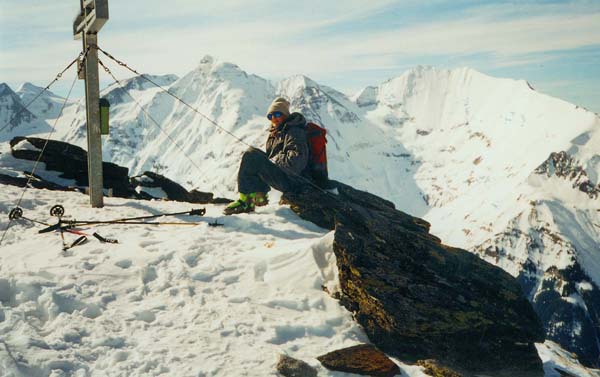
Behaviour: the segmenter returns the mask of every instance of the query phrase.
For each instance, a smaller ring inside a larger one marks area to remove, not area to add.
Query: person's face
[[[273,126],[278,127],[286,118],[286,117],[283,113],[279,112],[273,112],[268,115],[268,117],[270,121]]]

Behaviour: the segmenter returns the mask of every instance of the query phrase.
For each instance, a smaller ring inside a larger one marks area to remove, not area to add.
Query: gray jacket
[[[302,174],[307,166],[309,155],[308,144],[306,132],[306,120],[302,114],[294,112],[280,125],[276,131],[271,132],[266,142],[266,152],[270,160],[279,166],[296,174]]]

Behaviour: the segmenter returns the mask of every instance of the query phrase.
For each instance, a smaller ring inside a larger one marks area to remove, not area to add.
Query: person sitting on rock
[[[224,215],[253,212],[256,206],[263,206],[268,204],[268,193],[272,187],[279,191],[286,192],[297,191],[303,184],[301,177],[307,168],[309,156],[305,117],[301,114],[296,112],[290,114],[289,103],[286,99],[279,97],[274,100],[268,109],[267,117],[271,123],[270,131],[266,143],[266,153],[258,149],[252,147],[243,153],[238,174],[238,190],[241,197],[224,209]]]

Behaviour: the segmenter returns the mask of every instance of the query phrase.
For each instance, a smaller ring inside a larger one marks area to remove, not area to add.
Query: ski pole
[[[9,215],[9,219],[12,220],[19,220],[21,219],[29,221],[33,223],[41,224],[42,225],[49,226],[49,224],[43,222],[28,218],[24,216],[23,215],[23,211],[20,207],[16,207],[10,211]]]
[[[36,220],[23,216],[23,211],[19,206],[10,211],[9,215],[9,219],[18,221],[19,220],[24,220],[28,221],[32,223],[43,225],[47,227],[55,227],[56,230],[60,226],[54,226],[44,222]],[[67,232],[79,235],[88,235],[82,232],[70,229],[64,228]],[[64,239],[64,235],[62,238]]]
[[[9,219],[14,220],[25,220],[37,224],[43,225],[49,228],[42,229],[42,231],[38,231],[38,233],[45,233],[54,230],[60,230],[61,234],[61,238],[64,246],[65,243],[63,231],[73,234],[81,236],[90,236],[87,233],[72,229],[70,229],[70,226],[62,226],[65,222],[60,218],[64,213],[64,208],[61,206],[53,206],[50,212],[52,216],[58,216],[60,221],[55,225],[51,225],[48,223],[36,220],[23,216],[23,211],[19,206],[10,211],[9,215]],[[97,237],[100,241],[104,242],[113,243],[118,243],[118,241],[113,239],[103,237],[99,235],[103,240]],[[96,236],[97,232],[93,234]]]
[[[132,221],[68,221],[63,221],[62,224],[56,224],[48,227],[44,229],[39,230],[38,233],[47,233],[52,231],[61,229],[69,231],[73,227],[79,226],[94,225],[107,225],[111,224],[126,225],[155,225],[153,226],[162,225],[170,225],[191,226],[195,226],[203,223],[192,222],[194,223],[172,222],[154,222]]]
[[[97,225],[120,224],[125,225],[129,224],[134,225],[183,225],[192,226],[199,225],[202,223],[194,222],[155,222],[133,221],[121,221],[75,221],[72,223],[63,221],[67,227],[81,225]]]
[[[146,224],[151,225],[199,225],[199,223],[180,223],[158,222],[149,222],[135,221],[138,220],[142,220],[156,218],[164,216],[189,215],[203,216],[206,212],[206,208],[201,209],[193,209],[189,211],[170,213],[166,213],[154,215],[134,217],[124,218],[119,219],[102,221],[82,220],[74,220],[64,221],[60,224],[53,225],[39,231],[39,233],[44,233],[56,230],[61,227],[70,228],[81,225],[91,225],[114,224],[127,224],[142,225]]]
[[[111,221],[117,222],[135,220],[139,220],[155,218],[166,216],[188,215],[193,216],[193,215],[202,216],[206,213],[206,208],[201,208],[203,209],[193,209],[189,211],[172,213],[159,214],[155,215],[144,216],[136,217],[124,218],[113,220]]]

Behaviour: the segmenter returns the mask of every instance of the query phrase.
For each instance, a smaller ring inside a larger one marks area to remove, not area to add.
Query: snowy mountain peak
[[[292,88],[297,90],[307,88],[320,88],[319,84],[315,82],[315,81],[304,75],[295,75],[285,79],[280,82],[280,86],[287,88]]]
[[[353,123],[360,121],[360,117],[356,113],[358,110],[355,104],[342,93],[335,90],[324,85],[321,85],[304,75],[295,75],[280,81],[277,87],[277,93],[289,99],[291,105],[292,111],[300,111],[309,121],[313,121],[320,124]]]
[[[418,65],[403,73],[403,75],[423,75],[423,74],[440,72],[442,71],[449,72],[449,70],[447,69],[442,69],[427,65]]]
[[[29,82],[26,82],[21,85],[17,91],[17,93],[23,93],[28,92],[37,94],[43,90],[44,90],[44,88],[33,84]],[[47,92],[50,93],[52,92]]]
[[[12,89],[8,84],[4,83],[0,83],[0,104],[7,106],[13,106],[22,107],[21,101],[19,97]],[[4,111],[4,108],[0,109]]]
[[[210,55],[205,55],[200,61],[196,68],[192,72],[198,73],[204,76],[207,76],[214,72],[215,68],[223,63],[216,58]]]
[[[0,83],[0,128],[10,123],[0,136],[0,140],[4,141],[9,139],[13,133],[18,133],[25,134],[33,132],[42,132],[48,129],[47,124],[39,119],[38,115],[31,105],[28,110],[24,105],[26,102],[5,83]]]
[[[239,77],[248,77],[248,74],[237,65],[229,62],[222,61],[210,55],[205,55],[201,60],[198,66],[191,72],[202,77],[214,77],[226,80],[235,80]]]
[[[199,65],[202,66],[208,66],[212,65],[215,61],[215,58],[212,56],[207,54],[201,59]]]
[[[64,100],[64,98],[43,87],[38,86],[29,82],[24,82],[19,88],[16,93],[24,104],[30,103],[33,99],[39,96],[30,106],[30,111],[41,119],[50,119],[58,116],[58,112]]]
[[[473,69],[469,68],[459,68],[451,70],[445,69],[441,69],[430,66],[417,66],[396,77],[386,81],[379,87],[389,88],[392,90],[402,89],[409,94],[416,92],[426,87],[435,87],[441,84],[445,86],[448,81],[453,81],[459,84],[464,84],[469,82],[475,77],[484,75]]]
[[[378,88],[373,86],[368,86],[360,91],[351,98],[359,107],[366,107],[376,105],[377,102]]]
[[[13,94],[15,94],[8,84],[4,83],[0,83],[0,96],[5,96]]]
[[[467,67],[462,67],[451,69],[443,69],[430,66],[417,66],[408,70],[398,77],[390,79],[383,83],[382,86],[404,87],[410,90],[420,90],[419,86],[424,84],[430,87],[440,86],[445,88],[450,84],[453,86],[470,86],[473,82],[485,85],[489,87],[511,86],[516,90],[535,91],[532,85],[525,80],[512,79],[493,77],[485,74],[475,69]]]
[[[122,87],[128,91],[134,90],[141,91],[151,88],[155,88],[155,85],[148,80],[150,80],[163,87],[167,87],[179,79],[176,75],[172,74],[160,75],[155,75],[143,74],[143,75],[134,77],[120,81],[120,85],[113,83],[103,90],[103,95],[109,95],[116,90],[120,91],[119,87]]]
[[[471,76],[484,75],[484,74],[472,68],[466,67],[460,67],[452,69],[438,68],[433,66],[423,65],[418,65],[404,72],[400,77],[424,77],[422,78],[431,77],[441,77],[454,75],[455,76],[461,76],[466,77]]]

